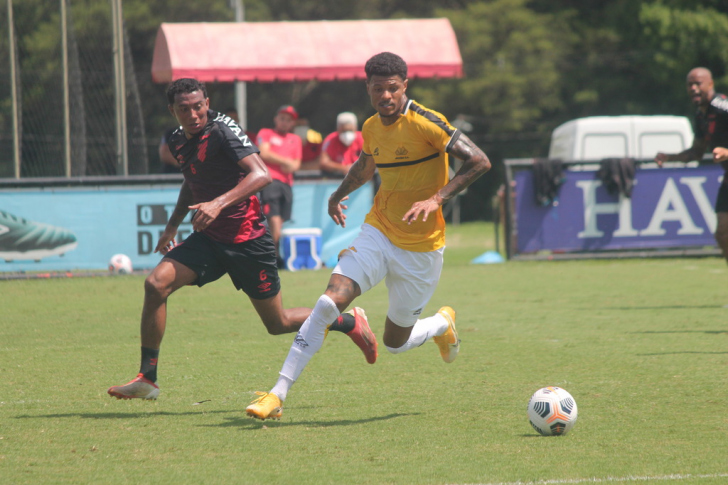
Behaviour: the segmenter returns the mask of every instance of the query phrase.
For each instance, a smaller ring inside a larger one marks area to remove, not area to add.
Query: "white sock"
[[[280,374],[277,382],[270,392],[270,393],[274,394],[279,398],[281,402],[285,401],[288,391],[293,384],[295,382],[287,377]]]
[[[401,353],[424,344],[429,338],[442,335],[447,331],[449,324],[447,320],[437,312],[434,316],[418,320],[413,327],[409,339],[399,348],[386,347],[389,352],[395,354]]]
[[[322,295],[317,302],[311,314],[303,324],[295,338],[280,372],[280,377],[271,392],[284,401],[290,388],[297,379],[312,357],[322,346],[325,338],[326,328],[339,317],[340,313],[334,301],[326,295]]]

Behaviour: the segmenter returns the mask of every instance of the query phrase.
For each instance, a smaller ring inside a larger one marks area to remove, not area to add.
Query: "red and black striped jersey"
[[[716,93],[707,108],[705,113],[697,109],[694,120],[694,130],[696,138],[704,140],[710,152],[716,147],[721,147],[728,148],[728,98],[725,94]],[[728,163],[723,161],[723,167],[728,171]]]
[[[186,181],[192,192],[195,203],[210,201],[234,188],[245,175],[238,163],[239,160],[259,151],[242,129],[230,117],[209,109],[207,123],[203,129],[188,140],[182,128],[178,128],[168,139],[168,146],[179,164]],[[224,209],[217,218],[204,231],[210,238],[223,243],[238,243],[259,237],[265,233],[264,218],[258,196],[252,196],[238,204]]]

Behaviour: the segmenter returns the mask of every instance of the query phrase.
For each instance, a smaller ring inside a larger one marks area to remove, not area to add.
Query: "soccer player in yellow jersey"
[[[382,342],[391,353],[397,354],[419,346],[432,337],[444,361],[452,362],[458,354],[460,341],[455,326],[455,310],[445,305],[434,316],[418,319],[435,290],[441,273],[445,243],[445,225],[441,206],[490,169],[490,161],[484,153],[440,114],[407,98],[407,64],[396,54],[384,52],[371,57],[365,65],[367,93],[377,113],[365,122],[362,129],[364,141],[362,153],[328,202],[328,212],[337,225],[346,226],[345,202],[349,194],[369,181],[378,168],[382,182],[360,233],[349,248],[342,252],[325,291],[295,337],[276,384],[269,393],[258,392],[259,398],[246,408],[247,414],[258,419],[280,418],[287,393],[312,357],[322,347],[328,323],[333,321],[359,296],[385,279],[388,288],[389,305]],[[463,160],[463,164],[452,180],[448,180],[448,153]],[[360,308],[354,308],[355,315],[365,316]]]

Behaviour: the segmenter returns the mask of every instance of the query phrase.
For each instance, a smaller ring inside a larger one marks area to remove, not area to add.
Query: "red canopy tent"
[[[191,77],[206,82],[256,81],[261,82],[288,81],[365,79],[364,66],[367,59],[378,52],[389,51],[401,55],[408,63],[408,77],[462,77],[462,61],[455,34],[448,19],[366,20],[342,21],[205,23],[162,23],[158,31],[152,65],[153,82],[164,83],[183,77]]]

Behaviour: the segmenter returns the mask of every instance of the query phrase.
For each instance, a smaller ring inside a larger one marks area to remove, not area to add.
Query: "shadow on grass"
[[[157,416],[185,416],[207,414],[221,414],[238,413],[241,411],[235,410],[231,410],[225,411],[221,410],[215,411],[201,411],[179,412],[156,411],[121,413],[123,412],[111,413],[71,413],[57,414],[35,415],[20,415],[15,417],[15,419],[54,418],[73,418],[96,419],[122,419],[145,418]]]
[[[294,426],[317,427],[347,426],[387,420],[408,416],[415,416],[421,413],[397,413],[388,415],[355,420],[321,421],[277,421],[273,420],[259,421],[244,415],[240,410],[228,410],[206,411],[175,412],[159,411],[122,413],[124,412],[110,413],[63,413],[39,415],[17,415],[14,419],[37,419],[70,418],[95,419],[104,420],[150,418],[161,416],[171,416],[176,417],[183,416],[225,414],[236,414],[236,417],[224,417],[225,422],[217,424],[200,425],[197,427],[243,427],[251,429],[260,429],[264,427],[275,427]]]
[[[710,309],[725,308],[721,305],[663,305],[659,306],[633,306],[611,307],[605,307],[600,309],[605,310],[620,310],[618,311],[627,310],[657,310],[678,309],[676,310],[685,309]],[[592,308],[588,310],[594,310]]]
[[[674,330],[670,331],[669,329],[665,331],[640,331],[628,332],[634,334],[661,334],[694,333],[717,334],[728,334],[728,330]]]
[[[717,352],[695,351],[675,351],[671,352],[648,353],[638,354],[635,355],[642,356],[659,356],[666,355],[687,354],[700,354],[715,355],[728,354],[728,352]]]
[[[251,429],[298,426],[323,428],[337,426],[348,426],[383,421],[408,416],[416,416],[422,413],[395,413],[390,415],[359,419],[350,419],[331,421],[284,421],[270,420],[260,421],[247,416],[239,417],[225,417],[226,422],[215,425],[200,425],[200,427],[239,427]]]

